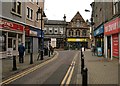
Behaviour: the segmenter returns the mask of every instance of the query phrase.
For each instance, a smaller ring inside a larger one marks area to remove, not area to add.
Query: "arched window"
[[[76,30],[76,36],[80,36],[80,30]]]
[[[86,36],[86,30],[82,30],[82,36]]]
[[[69,36],[73,36],[73,30],[69,30]]]

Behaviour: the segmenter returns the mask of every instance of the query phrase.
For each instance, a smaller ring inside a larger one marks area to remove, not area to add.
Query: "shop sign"
[[[68,38],[67,41],[70,42],[86,42],[88,40],[85,38]]]
[[[112,34],[112,41],[113,45],[112,43],[113,51],[113,56],[118,57],[119,55],[119,45],[118,34],[114,34],[113,36]]]
[[[94,36],[100,35],[100,34],[104,33],[104,26],[102,25],[94,31]]]
[[[13,30],[18,30],[23,31],[24,29],[23,25],[18,24],[11,22],[9,22],[5,20],[0,20],[0,28],[5,28],[5,27],[9,28]]]
[[[102,49],[103,48],[99,47],[97,49],[97,54],[98,56],[102,56]]]
[[[104,34],[107,35],[118,33],[120,28],[119,26],[120,20],[119,18],[117,18],[109,22],[104,25]]]
[[[30,36],[37,36],[37,32],[32,30],[30,30]]]
[[[25,35],[29,36],[30,32],[29,26],[25,26]]]

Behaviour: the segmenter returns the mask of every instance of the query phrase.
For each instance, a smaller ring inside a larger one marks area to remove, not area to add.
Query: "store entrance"
[[[8,48],[11,48],[11,50],[16,50],[16,39],[11,37],[12,38],[8,38]]]
[[[108,45],[107,52],[108,52],[107,55],[108,58],[111,58],[111,36],[108,36],[107,39],[107,47]]]

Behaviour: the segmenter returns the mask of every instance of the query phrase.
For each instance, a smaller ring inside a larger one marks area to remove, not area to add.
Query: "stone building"
[[[66,34],[67,44],[67,48],[70,49],[80,49],[81,46],[84,46],[86,48],[90,48],[90,37],[89,39],[90,33],[89,34],[90,28],[89,27],[82,17],[79,12],[77,12],[70,22],[68,24],[66,30]]]
[[[44,42],[45,46],[48,46],[49,41],[50,42],[52,46],[58,49],[59,48],[64,48],[65,40],[66,34],[65,36],[66,26],[66,21],[64,20],[49,20],[45,21],[44,25],[45,23],[44,34]]]

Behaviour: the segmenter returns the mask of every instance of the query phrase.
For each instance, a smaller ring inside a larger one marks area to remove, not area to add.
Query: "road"
[[[44,63],[43,65],[41,64],[38,66],[21,74],[22,75],[16,75],[16,77],[10,81],[8,79],[8,83],[6,84],[75,84],[76,82],[77,71],[79,67],[78,66],[79,60],[80,58],[79,53],[81,52],[75,51],[58,51],[58,53],[59,53],[57,57],[56,57],[51,61]]]

